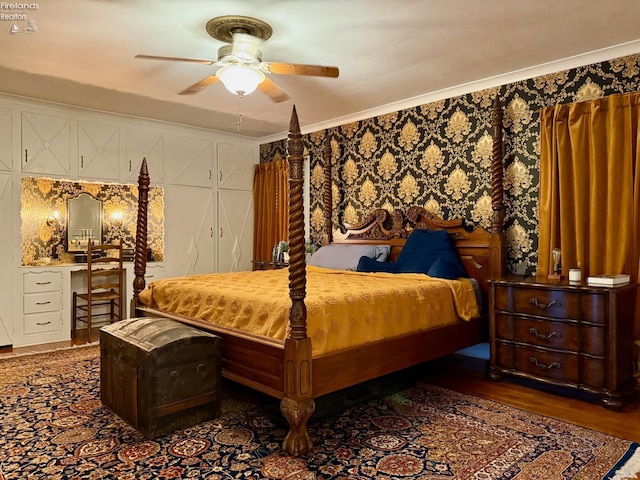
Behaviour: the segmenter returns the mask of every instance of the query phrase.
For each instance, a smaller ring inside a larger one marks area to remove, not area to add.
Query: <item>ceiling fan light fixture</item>
[[[216,73],[216,75],[224,85],[227,90],[239,96],[249,95],[254,92],[259,84],[264,80],[265,76],[263,72],[254,68],[241,65],[231,65],[220,68]]]

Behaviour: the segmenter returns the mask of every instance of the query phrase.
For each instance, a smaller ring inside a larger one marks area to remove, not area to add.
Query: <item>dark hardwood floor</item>
[[[486,360],[462,355],[451,355],[419,366],[418,374],[420,378],[433,384],[459,392],[491,400],[531,412],[565,421],[632,441],[640,442],[640,389],[636,388],[626,403],[622,411],[616,412],[603,408],[596,399],[585,395],[584,398],[576,398],[575,394],[569,394],[531,382],[510,378],[497,382],[486,380],[484,373]],[[97,341],[99,337],[97,328],[87,340],[86,336],[79,336],[76,342],[62,342],[31,347],[16,348],[11,351],[0,351],[0,359],[19,354],[47,351],[82,343]]]

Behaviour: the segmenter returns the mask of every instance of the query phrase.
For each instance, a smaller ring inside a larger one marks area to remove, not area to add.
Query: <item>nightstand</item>
[[[511,375],[596,394],[607,409],[617,410],[623,407],[625,394],[633,388],[633,314],[637,287],[635,283],[611,287],[589,286],[585,283],[571,284],[567,281],[554,281],[541,277],[508,276],[490,281],[490,357],[488,369],[489,379],[496,380]]]
[[[289,263],[282,262],[278,262],[254,261],[254,270],[264,270],[275,269],[288,268]]]

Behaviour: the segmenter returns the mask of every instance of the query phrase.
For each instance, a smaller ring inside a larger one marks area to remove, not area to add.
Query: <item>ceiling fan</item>
[[[275,62],[262,62],[261,44],[272,36],[272,27],[259,19],[242,16],[221,16],[209,20],[205,26],[209,36],[226,43],[218,49],[218,57],[216,61],[185,58],[144,55],[137,55],[135,58],[197,63],[219,67],[214,74],[210,75],[179,93],[183,95],[195,94],[211,84],[221,81],[229,91],[241,97],[252,93],[256,88],[265,94],[274,102],[282,102],[290,97],[265,74],[284,75],[299,75],[329,77],[338,77],[339,71],[338,67]]]

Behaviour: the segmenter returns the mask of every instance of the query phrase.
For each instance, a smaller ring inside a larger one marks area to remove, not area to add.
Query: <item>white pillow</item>
[[[322,247],[315,252],[307,262],[310,265],[331,269],[348,270],[356,271],[360,257],[365,256],[369,257],[378,261],[385,261],[388,257],[391,247],[387,245],[359,245],[337,244],[322,246]]]

